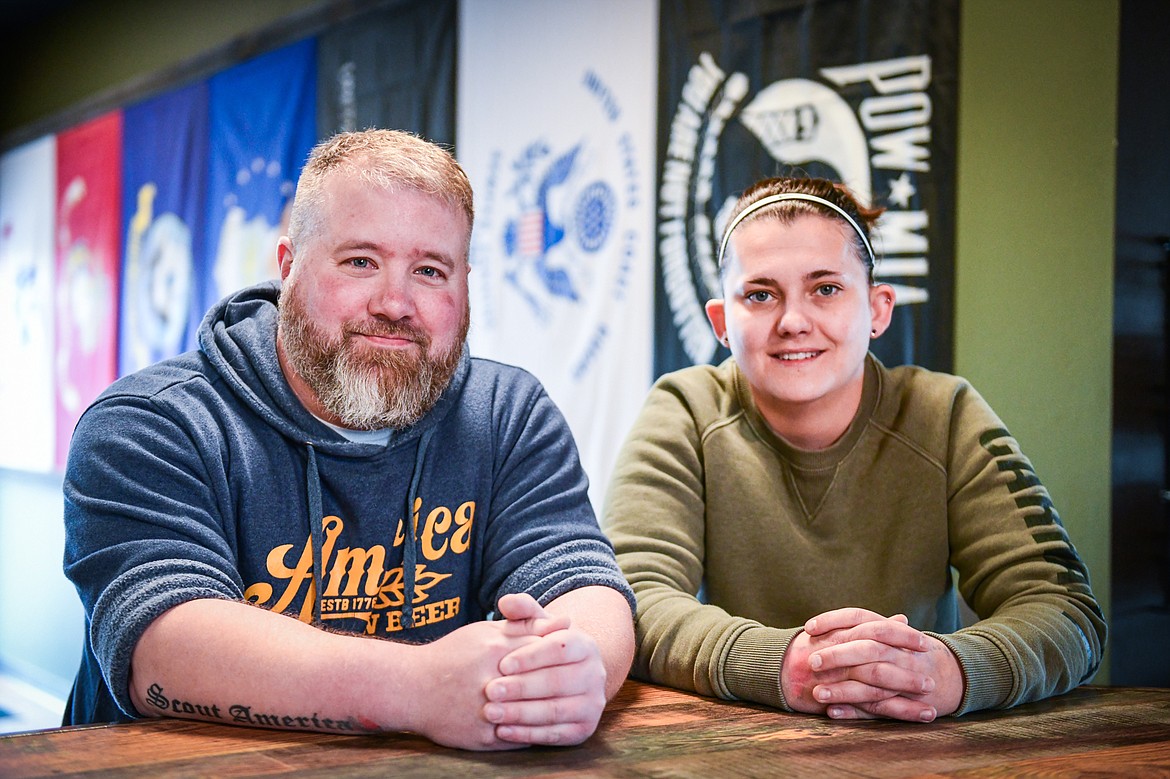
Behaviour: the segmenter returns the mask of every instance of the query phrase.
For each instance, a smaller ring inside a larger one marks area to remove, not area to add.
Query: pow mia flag
[[[663,0],[660,13],[659,172],[656,225],[655,376],[689,365],[722,361],[729,353],[714,338],[702,307],[708,299],[720,296],[716,266],[718,244],[731,207],[744,189],[763,176],[820,175],[845,183],[867,204],[886,208],[874,233],[878,280],[894,285],[899,303],[890,329],[872,348],[886,365],[912,362],[938,371],[952,369],[954,202],[959,0]]]

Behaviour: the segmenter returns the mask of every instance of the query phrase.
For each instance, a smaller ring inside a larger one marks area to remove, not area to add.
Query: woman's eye
[[[748,293],[745,297],[748,301],[759,303],[765,302],[772,296],[766,291],[762,290],[759,290]]]
[[[369,258],[360,257],[356,258],[352,258],[349,262],[353,267],[363,269],[371,267],[371,262]]]

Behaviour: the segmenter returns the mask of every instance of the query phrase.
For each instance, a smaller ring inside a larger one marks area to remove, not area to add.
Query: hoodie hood
[[[322,453],[336,456],[360,458],[376,456],[386,449],[406,448],[418,441],[412,473],[402,516],[409,540],[404,546],[404,592],[414,592],[418,551],[418,528],[411,521],[423,465],[429,445],[438,423],[449,413],[467,377],[471,365],[466,345],[454,375],[433,409],[408,429],[396,430],[386,445],[350,441],[324,425],[303,406],[284,376],[276,351],[280,282],[272,281],[247,287],[223,299],[208,312],[199,329],[200,348],[225,383],[249,407],[288,440],[306,448],[306,486],[313,551],[314,580],[318,593],[323,591],[323,510],[317,454]],[[320,597],[314,600],[313,624],[320,624]],[[404,610],[403,620],[408,628],[413,623],[409,608]],[[387,519],[391,527],[395,526],[392,517]]]

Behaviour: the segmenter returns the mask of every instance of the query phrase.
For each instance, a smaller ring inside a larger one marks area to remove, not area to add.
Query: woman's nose
[[[779,335],[790,335],[808,332],[811,326],[810,321],[800,304],[796,302],[788,302],[782,306],[776,328]]]

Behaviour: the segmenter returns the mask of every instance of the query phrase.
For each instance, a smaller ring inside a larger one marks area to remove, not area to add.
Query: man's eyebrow
[[[454,268],[457,264],[457,260],[445,253],[436,251],[426,250],[414,253],[416,257],[440,263],[450,268]]]
[[[337,245],[335,250],[342,251],[369,251],[381,253],[384,248],[376,242],[364,240],[347,240]]]

